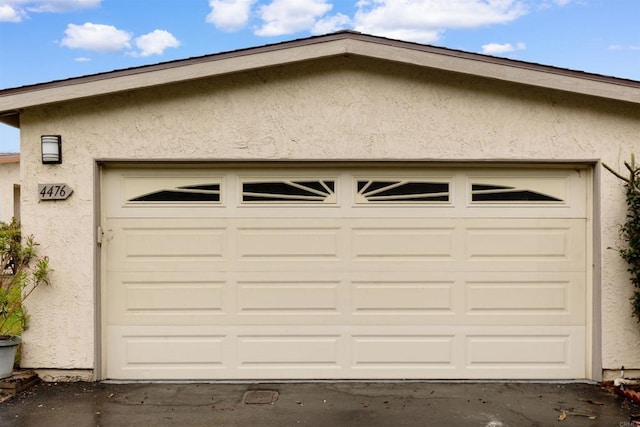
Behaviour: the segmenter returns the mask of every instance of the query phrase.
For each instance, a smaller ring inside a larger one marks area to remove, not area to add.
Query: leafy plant
[[[623,162],[629,173],[628,177],[622,175],[617,172],[604,163],[603,166],[621,180],[625,182],[627,212],[625,224],[621,228],[621,235],[627,246],[618,250],[622,258],[629,265],[627,270],[631,275],[631,282],[635,288],[634,294],[631,298],[632,308],[632,314],[640,323],[640,165],[636,165],[634,155],[632,153],[630,162]]]
[[[38,256],[36,248],[39,244],[35,241],[33,236],[22,237],[20,225],[18,221],[14,219],[8,223],[0,222],[0,336],[19,335],[27,326],[28,317],[23,306],[23,301],[31,295],[34,290],[42,284],[50,285],[49,277],[52,270],[49,266],[49,259],[45,256]]]

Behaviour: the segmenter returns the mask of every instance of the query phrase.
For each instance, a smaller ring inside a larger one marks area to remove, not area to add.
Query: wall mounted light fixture
[[[41,135],[42,164],[58,164],[62,163],[61,135]]]

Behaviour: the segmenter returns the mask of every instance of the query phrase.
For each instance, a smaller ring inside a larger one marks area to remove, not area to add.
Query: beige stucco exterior
[[[19,202],[19,195],[20,172],[19,155],[2,155],[0,158],[0,221],[5,222],[9,222],[15,216],[19,216],[19,203],[16,207],[16,202]]]
[[[596,231],[591,237],[595,249],[592,255],[594,266],[590,297],[601,301],[591,320],[597,353],[590,356],[606,370],[640,369],[640,327],[630,314],[629,299],[632,289],[624,266],[616,251],[608,248],[620,245],[618,229],[626,214],[622,183],[601,168],[599,161],[620,169],[632,150],[640,151],[640,103],[616,100],[365,57],[338,56],[211,77],[27,108],[20,114],[21,144],[22,220],[26,231],[37,236],[54,269],[53,286],[41,290],[30,299],[31,326],[24,338],[24,367],[64,369],[94,369],[99,358],[96,318],[99,277],[95,242],[99,203],[97,161],[121,160],[204,161],[407,161],[475,163],[479,161],[587,163],[594,166],[594,212],[590,219]],[[64,163],[60,165],[41,165],[39,135],[62,134]],[[75,190],[67,201],[39,202],[37,184],[64,182]]]

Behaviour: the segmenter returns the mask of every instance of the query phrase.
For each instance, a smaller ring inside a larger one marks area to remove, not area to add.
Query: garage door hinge
[[[96,240],[98,245],[101,245],[103,241],[104,232],[101,226],[98,226],[97,229],[97,233]]]

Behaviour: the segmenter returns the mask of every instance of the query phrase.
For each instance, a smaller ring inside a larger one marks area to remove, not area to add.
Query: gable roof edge
[[[367,35],[349,31],[342,31],[337,33],[212,55],[145,66],[11,89],[0,90],[0,116],[30,107],[185,81],[207,77],[346,54],[362,56],[500,80],[529,85],[636,103],[640,103],[640,82],[501,58]]]
[[[347,52],[343,42],[339,40],[277,49],[250,49],[222,54],[129,69],[24,87],[0,91],[0,113],[19,110],[35,106],[139,89],[243,71],[344,54]]]
[[[367,43],[360,43],[352,39],[349,53],[386,60],[390,60],[425,67],[528,85],[630,102],[640,104],[640,82],[603,76],[565,69],[489,56],[422,45],[418,45],[413,49],[396,49],[394,41],[378,44],[374,47]]]

